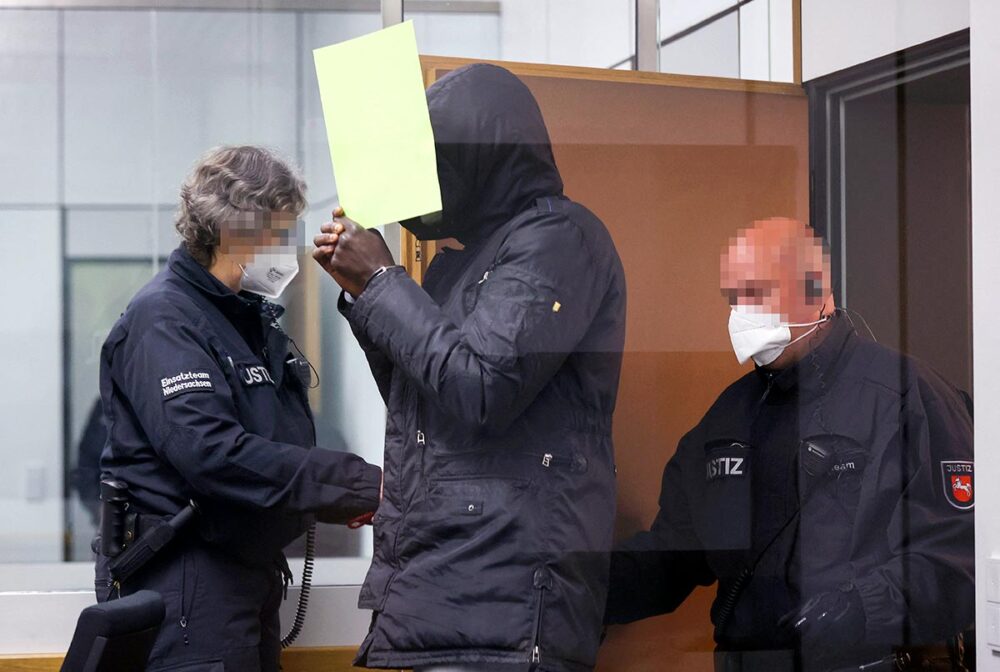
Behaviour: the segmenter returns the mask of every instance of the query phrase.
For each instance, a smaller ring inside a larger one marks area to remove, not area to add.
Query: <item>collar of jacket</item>
[[[809,351],[796,363],[779,371],[770,371],[758,366],[756,372],[766,386],[769,382],[774,389],[784,392],[789,392],[796,389],[804,393],[821,393],[824,385],[836,371],[836,366],[845,352],[854,345],[857,337],[853,327],[841,310],[837,309],[834,313],[824,338],[817,346]]]
[[[192,286],[216,305],[224,314],[243,317],[248,313],[261,314],[276,320],[283,314],[284,308],[278,304],[273,303],[256,294],[244,291],[236,293],[220,281],[192,257],[182,244],[170,254],[167,264],[168,269]]]

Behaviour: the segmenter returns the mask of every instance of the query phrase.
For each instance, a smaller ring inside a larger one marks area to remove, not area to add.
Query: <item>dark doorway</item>
[[[811,139],[812,221],[831,244],[837,302],[863,316],[880,342],[923,359],[957,387],[972,393],[969,35],[966,30],[809,83]]]

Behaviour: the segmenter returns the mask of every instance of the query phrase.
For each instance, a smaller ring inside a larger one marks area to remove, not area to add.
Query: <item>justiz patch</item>
[[[275,384],[267,367],[261,365],[249,366],[240,365],[239,370],[240,381],[247,387],[266,384],[274,386]]]
[[[974,508],[974,463],[970,461],[942,461],[941,466],[945,497],[949,504],[960,510],[966,510]]]
[[[204,371],[188,371],[179,373],[173,376],[161,378],[161,385],[162,395],[164,399],[168,399],[183,393],[190,392],[210,392],[214,391],[214,387],[211,381],[210,374]]]
[[[711,481],[719,478],[728,477],[737,477],[745,475],[744,458],[740,457],[718,457],[707,460],[706,464],[706,480]]]

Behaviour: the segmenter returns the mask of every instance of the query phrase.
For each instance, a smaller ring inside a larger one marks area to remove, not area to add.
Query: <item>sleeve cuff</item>
[[[373,310],[380,296],[401,277],[407,277],[405,269],[401,266],[396,266],[375,277],[356,299],[354,304],[348,310],[351,321],[362,327]]]
[[[374,512],[378,507],[380,503],[380,497],[382,482],[382,469],[375,465],[370,464],[366,464],[357,489],[360,507],[365,512]]]
[[[881,582],[866,577],[853,582],[857,595],[860,599],[864,620],[865,637],[867,641],[891,641],[894,634],[892,617],[885,607],[887,601],[886,588]]]
[[[341,290],[337,302],[337,310],[347,318],[349,316],[356,301],[356,300],[348,294],[345,290]]]

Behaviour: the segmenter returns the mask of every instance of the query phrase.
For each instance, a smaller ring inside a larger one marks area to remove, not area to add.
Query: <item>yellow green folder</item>
[[[365,227],[377,226],[441,210],[441,199],[434,144],[413,24],[406,22],[358,38],[313,50],[331,157],[341,206],[349,217]]]

